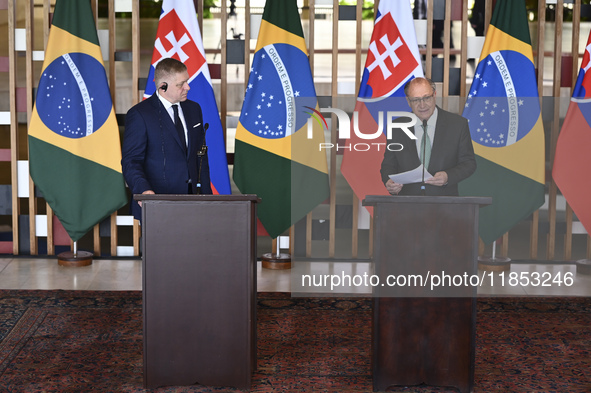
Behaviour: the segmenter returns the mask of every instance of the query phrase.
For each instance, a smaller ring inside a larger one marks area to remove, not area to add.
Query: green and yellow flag
[[[468,119],[477,162],[477,171],[459,185],[461,195],[480,196],[492,196],[493,204],[480,209],[479,235],[486,244],[491,243],[501,236],[521,220],[528,217],[544,203],[545,164],[544,149],[544,134],[525,4],[523,0],[498,0],[496,4],[463,114]]]
[[[318,122],[312,120],[310,116],[318,109],[317,100],[297,6],[296,0],[267,0],[236,135],[235,156],[233,178],[240,191],[245,194],[257,194],[263,201],[258,207],[258,216],[270,236],[275,238],[329,196],[326,152],[319,147],[324,141],[324,129],[317,112],[314,116]]]
[[[89,0],[57,0],[36,99],[29,127],[29,150],[30,172],[34,182],[61,222],[73,241],[77,241],[97,223],[125,204],[127,200],[121,166],[121,155],[120,138]]]

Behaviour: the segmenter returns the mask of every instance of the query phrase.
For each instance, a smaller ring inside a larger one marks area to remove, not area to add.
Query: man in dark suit
[[[189,77],[186,66],[175,59],[168,58],[160,61],[155,67],[154,78],[157,89],[153,95],[131,108],[127,113],[126,118],[124,139],[122,147],[122,168],[125,179],[133,194],[211,194],[208,160],[205,144],[205,130],[200,104],[186,99],[190,88],[188,81]],[[141,213],[140,205],[136,201],[131,200],[131,211],[135,218],[140,219]]]
[[[468,123],[465,118],[438,108],[435,103],[436,91],[435,85],[431,80],[424,78],[413,78],[405,87],[405,93],[409,104],[414,114],[418,117],[419,121],[413,128],[416,140],[411,139],[399,129],[394,129],[392,135],[392,142],[400,143],[404,147],[399,151],[391,151],[386,148],[381,168],[382,179],[389,193],[393,195],[421,195],[421,183],[403,184],[396,183],[388,177],[392,174],[396,174],[412,170],[418,167],[424,160],[427,171],[433,174],[433,178],[425,181],[425,195],[435,195],[458,196],[458,183],[472,174],[476,168],[476,163]],[[425,125],[427,129],[427,135],[422,131]]]

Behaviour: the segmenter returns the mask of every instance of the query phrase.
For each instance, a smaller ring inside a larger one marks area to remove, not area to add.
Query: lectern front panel
[[[143,201],[144,357],[144,380],[146,387],[200,385],[249,388],[252,374],[256,365],[256,260],[255,255],[256,225],[256,212],[252,201],[156,201]]]
[[[471,392],[474,380],[476,296],[476,287],[458,282],[458,278],[468,277],[477,273],[478,205],[490,203],[489,199],[453,197],[400,197],[368,196],[363,204],[374,206],[374,254],[375,272],[380,278],[380,282],[385,282],[388,276],[406,278],[405,285],[380,287],[375,290],[372,347],[372,367],[374,391],[381,391],[391,386],[428,385],[457,387],[461,392]],[[453,278],[457,280],[434,286],[433,276]]]

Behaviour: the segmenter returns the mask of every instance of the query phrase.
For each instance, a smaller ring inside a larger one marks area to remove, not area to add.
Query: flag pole
[[[279,236],[271,240],[273,241],[271,247],[272,252],[263,254],[261,258],[263,268],[274,270],[280,270],[291,269],[291,254],[287,253],[280,253],[280,241]],[[273,252],[274,249],[277,252]]]
[[[497,257],[496,254],[496,239],[492,244],[492,254],[490,257],[484,256],[478,256],[478,268],[485,271],[494,271],[499,272],[506,271],[510,270],[511,264],[511,259],[506,257]]]
[[[580,259],[575,262],[576,268],[576,272],[579,274],[591,275],[591,259]]]
[[[77,241],[72,241],[72,250],[63,252],[57,255],[59,265],[69,267],[77,267],[88,266],[92,264],[93,254],[87,251],[78,251]]]

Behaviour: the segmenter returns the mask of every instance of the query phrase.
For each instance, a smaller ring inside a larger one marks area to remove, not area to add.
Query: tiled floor
[[[142,290],[142,264],[140,260],[114,260],[102,259],[94,260],[90,266],[82,267],[63,267],[58,265],[56,259],[46,258],[0,258],[0,289],[52,289],[75,290]],[[478,295],[508,295],[521,296],[525,295],[546,296],[591,296],[591,276],[577,273],[575,264],[521,264],[513,263],[510,270],[503,274],[479,271],[479,279],[484,282],[478,284]],[[301,263],[290,270],[278,270],[262,269],[260,261],[257,266],[257,286],[259,292],[289,292],[301,283],[303,274],[314,274],[318,277],[338,277],[341,282],[344,277],[358,278],[371,274],[371,264],[367,262],[323,262]],[[371,293],[371,288],[357,285],[338,285],[333,288],[335,293],[344,293],[367,294]],[[326,293],[325,288],[315,288],[317,292]],[[476,285],[475,277],[470,285]],[[524,285],[529,280],[531,285]]]

